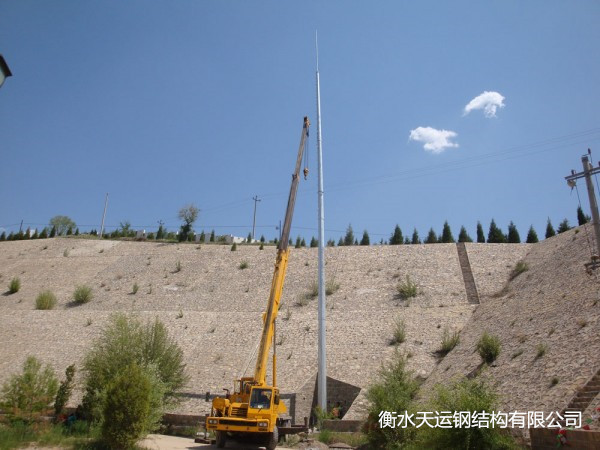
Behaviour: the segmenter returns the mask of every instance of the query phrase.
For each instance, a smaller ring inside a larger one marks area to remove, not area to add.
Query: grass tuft
[[[518,261],[515,266],[511,272],[508,279],[512,280],[514,279],[521,274],[529,270],[529,266],[528,265],[525,261]]]
[[[47,290],[42,292],[37,296],[36,301],[36,309],[41,310],[48,310],[53,309],[56,305],[57,301],[56,296],[49,290]]]
[[[417,296],[417,285],[411,280],[408,274],[405,281],[398,283],[397,287],[398,295],[403,299],[408,299]]]
[[[81,285],[82,286],[77,286],[74,292],[73,297],[75,304],[84,304],[90,302],[93,297],[92,290],[89,286]]]
[[[11,294],[13,294],[19,291],[21,286],[21,282],[19,278],[18,277],[14,277],[10,282],[8,287],[10,295]]]

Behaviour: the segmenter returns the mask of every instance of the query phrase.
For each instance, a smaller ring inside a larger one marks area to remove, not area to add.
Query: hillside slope
[[[250,357],[259,340],[262,313],[266,304],[275,258],[275,247],[238,246],[238,251],[232,253],[229,246],[55,238],[36,241],[5,242],[0,244],[0,284],[6,286],[13,276],[21,277],[22,289],[17,293],[0,297],[0,383],[19,370],[27,355],[34,355],[54,366],[60,375],[70,363],[79,364],[112,313],[120,311],[146,319],[161,318],[183,349],[190,378],[179,413],[204,414],[210,406],[204,402],[204,392],[220,393],[247,367],[250,374],[255,366]],[[468,303],[455,244],[417,245],[326,248],[326,276],[339,284],[339,290],[327,299],[327,340],[328,376],[363,390],[368,386],[382,364],[395,350],[389,344],[397,318],[405,320],[407,340],[400,347],[412,356],[409,366],[425,378],[436,366],[434,351],[438,348],[444,328],[460,330],[469,319],[475,307]],[[278,381],[283,393],[296,393],[308,384],[317,371],[317,300],[312,298],[305,307],[295,304],[308,293],[316,279],[317,249],[292,249],[277,331]],[[472,244],[468,248],[477,285],[482,293],[498,291],[514,264],[530,250],[530,245]],[[408,302],[397,299],[396,286],[407,274],[419,285],[419,295]],[[35,296],[44,289],[51,289],[59,299],[56,309],[49,311],[34,310]],[[93,288],[94,298],[89,304],[74,307],[70,301],[75,287],[83,283]],[[362,414],[364,403],[361,395],[352,410],[355,417]],[[244,261],[249,265],[245,270],[238,267]],[[134,283],[140,287],[137,293],[132,293]]]
[[[504,290],[498,290],[495,296],[490,290],[462,331],[459,344],[435,369],[425,384],[425,392],[430,391],[435,383],[443,383],[454,377],[472,373],[482,361],[475,351],[476,342],[485,331],[500,338],[502,346],[500,357],[483,373],[497,386],[504,411],[562,411],[571,399],[600,368],[600,268],[589,272],[584,265],[590,260],[590,252],[584,228],[579,227],[533,246],[524,259],[530,269],[508,282]],[[600,399],[597,395],[584,415],[589,417],[593,407],[600,406]]]

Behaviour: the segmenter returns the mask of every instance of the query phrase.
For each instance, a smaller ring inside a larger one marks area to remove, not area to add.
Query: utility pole
[[[100,235],[99,236],[101,240],[103,236],[105,217],[107,209],[108,197],[108,195],[110,194],[106,193],[105,201],[104,210],[102,218]]]
[[[257,202],[259,202],[261,201],[256,194],[255,197],[251,198],[254,200],[254,212],[253,219],[252,236],[252,240],[256,239],[255,238],[255,228],[256,216],[256,212]]]
[[[589,157],[592,151],[588,148],[588,154],[582,156],[583,172],[577,173],[573,170],[571,171],[571,175],[566,177],[565,178],[568,184],[571,188],[575,187],[577,178],[585,178],[587,187],[592,218],[592,224],[594,229],[597,249],[596,258],[600,255],[600,216],[598,210],[598,206],[595,195],[595,192],[592,180],[592,175],[600,173],[600,167],[594,168],[590,162]]]
[[[19,233],[23,232],[22,231],[23,219],[22,219],[20,224]]]

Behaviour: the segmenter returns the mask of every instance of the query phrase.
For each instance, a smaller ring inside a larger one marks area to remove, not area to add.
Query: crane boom
[[[284,222],[282,228],[281,241],[279,242],[276,261],[267,308],[264,318],[263,328],[257,358],[254,376],[255,381],[260,385],[266,384],[266,373],[268,356],[273,338],[274,328],[274,323],[277,316],[286,272],[289,254],[289,238],[300,174],[302,159],[308,134],[310,124],[308,117],[304,117],[304,121],[295,169],[292,176],[292,180]]]
[[[291,434],[306,431],[307,427],[299,427],[291,425],[291,418],[283,417],[287,410],[276,385],[276,355],[273,351],[273,383],[269,386],[266,381],[267,363],[275,332],[275,321],[278,314],[289,255],[289,238],[299,181],[301,166],[310,124],[308,118],[304,117],[303,126],[296,164],[292,179],[281,237],[277,250],[276,262],[266,311],[263,314],[263,326],[254,375],[253,377],[243,377],[235,381],[233,393],[226,389],[226,396],[213,398],[211,413],[206,419],[206,429],[215,432],[217,447],[224,448],[228,436],[243,437],[249,435],[260,435],[265,442],[267,450],[275,450],[280,434]],[[305,167],[304,171],[305,177],[309,170]]]

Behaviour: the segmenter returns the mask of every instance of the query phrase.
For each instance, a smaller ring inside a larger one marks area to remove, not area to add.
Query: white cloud
[[[484,92],[470,101],[464,108],[464,115],[468,114],[473,110],[483,109],[485,117],[489,118],[496,117],[496,109],[505,107],[504,100],[506,98],[499,93],[492,91],[484,91]]]
[[[450,141],[450,139],[457,137],[457,132],[446,130],[439,130],[429,127],[418,127],[410,131],[409,140],[412,140],[424,143],[424,149],[433,153],[438,154],[442,152],[447,148],[458,147],[458,144]]]

